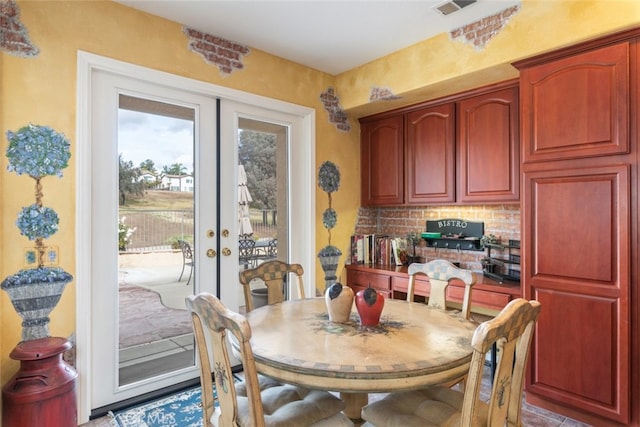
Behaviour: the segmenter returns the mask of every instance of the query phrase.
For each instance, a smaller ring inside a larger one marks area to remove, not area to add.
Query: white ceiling
[[[496,13],[521,2],[518,0],[481,0],[447,16],[443,16],[435,7],[447,2],[446,0],[233,0],[116,0],[120,3],[179,23],[194,29],[240,43],[333,75],[346,71],[441,33],[454,29]]]

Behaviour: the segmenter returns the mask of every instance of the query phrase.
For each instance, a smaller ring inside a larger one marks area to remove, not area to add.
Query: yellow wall
[[[336,90],[340,98],[342,107],[351,114],[359,117],[434,98],[459,92],[483,85],[517,77],[517,70],[511,66],[512,62],[640,24],[640,0],[583,0],[575,1],[553,0],[523,0],[519,11],[511,17],[506,26],[481,50],[477,50],[469,44],[442,34],[339,75],[337,79]],[[368,103],[372,86],[387,87],[403,99]]]
[[[1,59],[2,84],[0,91],[2,154],[0,158],[1,210],[0,248],[1,252],[0,277],[4,278],[21,268],[22,247],[30,246],[30,242],[21,235],[14,223],[20,208],[34,202],[33,179],[6,172],[7,162],[4,152],[7,142],[4,136],[7,130],[15,130],[29,122],[48,125],[65,134],[72,142],[72,157],[62,179],[47,176],[44,180],[44,204],[56,210],[61,218],[60,231],[45,242],[59,246],[61,266],[75,276],[75,182],[76,176],[74,148],[85,142],[76,140],[76,54],[80,50],[211,83],[286,101],[316,109],[317,163],[331,159],[342,171],[341,189],[333,195],[334,207],[342,210],[336,233],[349,236],[355,223],[356,205],[354,194],[359,194],[359,139],[357,126],[349,133],[339,131],[329,122],[320,100],[320,94],[335,82],[333,77],[253,49],[244,60],[244,69],[223,78],[217,68],[206,63],[199,55],[188,50],[188,41],[179,24],[148,15],[109,1],[89,2],[67,1],[18,1],[21,20],[28,30],[30,39],[40,50],[38,57],[22,58],[3,53]],[[5,383],[18,368],[17,362],[9,359],[8,354],[20,340],[21,320],[15,312],[5,292],[0,292],[0,325],[1,384]],[[65,290],[62,299],[51,315],[50,331],[53,335],[66,337],[73,333],[75,325],[75,288],[89,284],[72,282]],[[326,244],[327,234],[320,221],[317,228],[317,251]],[[318,217],[326,207],[326,193],[319,191]],[[331,241],[347,250],[347,238]],[[316,283],[325,284],[321,275]]]
[[[339,191],[332,195],[332,203],[339,216],[337,227],[332,231],[332,243],[340,247],[346,256],[359,205],[359,128],[356,117],[405,103],[465,89],[467,85],[499,80],[515,75],[509,61],[640,23],[640,4],[633,0],[564,2],[542,1],[523,1],[522,9],[484,50],[479,51],[442,35],[335,77],[253,50],[244,60],[245,69],[222,78],[218,70],[187,49],[187,41],[179,24],[148,15],[109,1],[18,1],[22,23],[27,27],[31,41],[40,49],[39,57],[22,58],[0,53],[0,124],[3,152],[6,146],[5,131],[16,129],[29,122],[48,125],[68,135],[74,147],[84,142],[75,138],[76,52],[81,50],[220,85],[302,105],[316,109],[316,170],[323,161],[331,160],[340,168],[342,179]],[[6,171],[6,157],[2,154],[0,161],[0,279],[21,268],[21,248],[29,245],[15,226],[15,217],[20,208],[33,201],[33,181]],[[59,246],[62,268],[75,275],[75,166],[73,158],[62,179],[48,177],[44,179],[44,203],[57,211],[61,218],[60,231],[46,242]],[[20,339],[20,322],[5,293],[0,292],[0,381],[3,385],[18,369],[17,363],[9,359],[8,354]],[[89,285],[72,282],[67,288],[59,305],[52,313],[50,328],[53,335],[68,336],[75,330],[75,287]],[[339,132],[329,121],[318,96],[330,86],[336,86],[341,105],[350,113],[351,132]],[[316,252],[327,243],[327,233],[321,222],[321,213],[327,206],[327,195],[316,187]],[[368,104],[371,86],[386,86],[405,97],[397,103],[381,101]],[[316,283],[323,284],[321,267],[318,262]],[[464,83],[462,77],[470,76],[471,83]]]

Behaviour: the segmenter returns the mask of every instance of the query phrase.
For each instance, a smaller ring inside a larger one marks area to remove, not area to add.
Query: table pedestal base
[[[361,411],[362,407],[368,404],[368,393],[351,393],[341,392],[340,395],[345,404],[344,414],[353,421],[356,422],[362,421],[361,416]]]

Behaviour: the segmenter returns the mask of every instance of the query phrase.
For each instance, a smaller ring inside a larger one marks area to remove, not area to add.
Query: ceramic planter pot
[[[344,286],[339,283],[335,283],[328,288],[325,292],[325,301],[329,318],[332,322],[341,323],[346,323],[349,321],[354,299],[354,294],[352,289],[348,286]]]
[[[360,319],[361,326],[378,326],[384,305],[384,296],[371,287],[356,292],[355,303]]]

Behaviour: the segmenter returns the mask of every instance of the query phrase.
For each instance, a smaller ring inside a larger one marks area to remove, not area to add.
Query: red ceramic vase
[[[355,303],[360,319],[361,326],[375,326],[379,324],[380,318],[384,305],[384,298],[382,294],[378,293],[375,289],[369,287],[366,289],[356,292]]]

